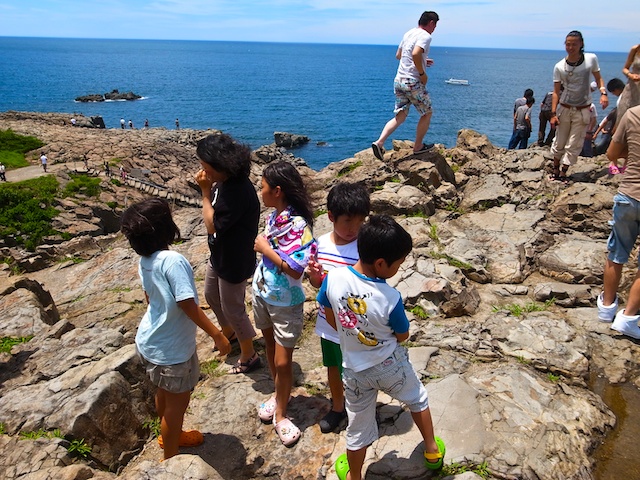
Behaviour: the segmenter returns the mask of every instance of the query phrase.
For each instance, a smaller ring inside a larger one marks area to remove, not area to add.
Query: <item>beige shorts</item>
[[[253,292],[253,306],[254,320],[256,327],[262,330],[273,328],[275,341],[282,346],[286,348],[294,348],[302,333],[303,327],[303,311],[304,303],[291,306],[276,306],[269,304],[260,296]]]
[[[173,365],[157,365],[145,359],[136,348],[139,357],[153,385],[171,393],[181,393],[193,390],[198,382],[200,373],[198,357],[196,351],[187,362]]]

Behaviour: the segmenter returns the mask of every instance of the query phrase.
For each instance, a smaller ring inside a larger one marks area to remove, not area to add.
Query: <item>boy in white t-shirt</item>
[[[333,230],[321,236],[318,240],[318,249],[317,258],[308,265],[309,280],[314,287],[320,287],[327,272],[337,267],[353,265],[358,261],[357,236],[360,228],[370,210],[370,196],[365,184],[340,182],[330,190],[327,199],[327,207],[329,219],[333,225]],[[321,338],[321,345],[323,357],[323,365],[327,367],[328,382],[332,401],[332,408],[319,423],[322,432],[326,434],[337,429],[346,418],[344,403],[344,389],[342,383],[342,358],[337,331],[327,323],[324,308],[321,304],[319,307],[315,331]]]
[[[412,249],[412,237],[391,216],[374,214],[360,229],[357,242],[360,259],[355,265],[331,270],[324,279],[317,297],[319,303],[324,306],[327,322],[338,330],[343,360],[343,373],[348,424],[346,434],[347,453],[340,456],[336,462],[336,473],[340,480],[360,480],[368,446],[378,439],[378,429],[375,417],[377,395],[380,390],[406,405],[424,440],[425,466],[432,471],[442,468],[446,448],[442,440],[434,436],[433,427],[426,389],[408,359],[407,348],[399,343],[409,338],[409,324],[400,293],[386,283],[386,279],[393,277]]]

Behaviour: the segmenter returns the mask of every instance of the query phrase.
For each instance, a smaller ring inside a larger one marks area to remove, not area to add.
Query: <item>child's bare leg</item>
[[[158,412],[161,418],[161,431],[164,447],[164,458],[165,460],[179,454],[179,444],[185,412],[189,404],[190,396],[190,391],[179,393],[172,393],[160,388],[159,388],[156,394],[156,405],[162,408]]]
[[[274,378],[275,382],[276,398],[277,404],[275,414],[276,423],[281,421],[286,415],[287,407],[292,387],[293,380],[292,363],[293,348],[287,348],[275,343],[274,369],[276,373]]]
[[[415,423],[422,435],[424,441],[426,453],[438,453],[439,450],[434,438],[434,434],[432,420],[429,407],[421,412],[410,412]]]
[[[332,410],[338,412],[344,411],[344,405],[345,401],[343,384],[339,367],[333,366],[331,367],[327,367],[328,381],[332,402]]]
[[[362,469],[366,455],[367,447],[364,447],[358,450],[347,450],[347,457],[349,465],[349,471],[346,477],[346,480],[362,480]]]
[[[274,362],[276,343],[274,337],[274,332],[272,327],[267,329],[261,329],[265,343],[265,352],[270,372],[275,382],[276,376],[275,362]]]

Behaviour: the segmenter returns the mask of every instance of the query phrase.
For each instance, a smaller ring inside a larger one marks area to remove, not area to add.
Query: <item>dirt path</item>
[[[45,173],[40,165],[34,165],[8,170],[6,172],[6,177],[8,182],[18,182],[50,174],[54,174],[60,170],[69,168],[63,162],[58,164],[49,164],[47,167],[47,173]]]

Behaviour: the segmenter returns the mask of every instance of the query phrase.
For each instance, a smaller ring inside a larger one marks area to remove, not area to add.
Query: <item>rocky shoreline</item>
[[[412,322],[409,348],[413,364],[427,386],[436,431],[447,443],[447,464],[454,462],[499,479],[605,479],[640,476],[633,438],[605,458],[596,451],[612,430],[634,421],[640,383],[640,344],[598,323],[594,300],[600,291],[612,201],[618,178],[607,174],[605,157],[578,160],[569,186],[547,181],[545,148],[505,151],[474,131],[461,130],[456,147],[412,156],[410,142],[397,141],[382,163],[368,149],[316,172],[275,144],[257,149],[251,176],[256,186],[265,163],[282,158],[295,162],[308,185],[317,211],[316,236],[330,228],[325,210],[326,192],[338,181],[364,181],[371,190],[373,212],[393,214],[414,238],[414,250],[391,283],[401,291]],[[72,171],[103,177],[100,197],[57,200],[56,229],[70,233],[73,239],[51,238],[33,254],[16,248],[9,239],[0,239],[0,312],[2,337],[35,335],[29,342],[13,347],[11,354],[0,354],[0,419],[6,434],[0,436],[0,477],[10,479],[197,479],[336,479],[332,463],[344,449],[344,433],[321,434],[317,422],[330,408],[318,340],[313,334],[314,290],[307,285],[306,333],[294,354],[295,389],[289,412],[304,432],[300,443],[290,450],[280,445],[271,427],[258,421],[255,407],[272,392],[266,368],[246,375],[227,375],[238,351],[214,369],[212,343],[200,336],[198,356],[206,364],[186,418],[186,427],[205,431],[205,444],[160,464],[160,449],[149,433],[148,420],[154,416],[151,391],[136,358],[132,342],[144,305],[137,275],[137,258],[118,232],[118,216],[126,205],[151,194],[176,193],[197,203],[175,200],[174,212],[186,241],[176,246],[193,264],[201,293],[208,250],[197,201],[195,142],[210,131],[150,129],[138,130],[72,128],[67,114],[0,113],[0,128],[38,137],[47,145],[26,155],[35,166],[41,152],[46,152],[53,172],[63,186]],[[420,435],[398,403],[379,396],[380,440],[368,451],[366,479],[431,479],[421,464]],[[594,376],[611,385],[628,385],[634,395],[617,417],[592,387]],[[113,182],[103,176],[104,161],[139,173],[154,189]],[[67,449],[71,441],[81,439],[92,448],[86,460],[74,460]],[[21,438],[39,430],[59,429],[66,438]],[[623,298],[636,269],[633,260],[624,270],[621,291]],[[446,478],[482,478],[469,472]]]

